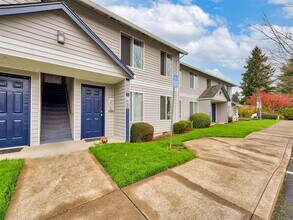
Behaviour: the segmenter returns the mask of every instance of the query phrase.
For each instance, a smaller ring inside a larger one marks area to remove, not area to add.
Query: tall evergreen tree
[[[272,90],[272,84],[274,81],[272,78],[273,74],[275,70],[274,69],[271,65],[267,63],[268,59],[268,57],[264,54],[260,48],[256,46],[253,50],[252,49],[251,56],[246,60],[246,64],[243,68],[247,70],[242,74],[242,81],[240,87],[242,90],[243,101],[244,101],[252,95],[257,89],[260,90],[264,91],[269,92]]]
[[[293,56],[290,60],[289,58],[287,65],[284,65],[281,70],[282,72],[282,74],[278,76],[278,78],[277,91],[282,93],[289,94],[293,94]]]
[[[240,94],[237,90],[232,96],[232,101],[238,103],[240,102]]]

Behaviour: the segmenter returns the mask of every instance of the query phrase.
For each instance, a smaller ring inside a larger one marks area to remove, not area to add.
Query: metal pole
[[[168,148],[170,151],[172,147],[172,142],[173,126],[173,119],[174,111],[175,95],[175,87],[173,87],[172,103],[171,110],[171,119],[170,134],[170,144]]]

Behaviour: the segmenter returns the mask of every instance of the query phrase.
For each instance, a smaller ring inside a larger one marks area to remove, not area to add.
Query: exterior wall
[[[172,77],[168,77],[160,75],[160,54],[162,50],[173,55],[173,72],[178,73],[179,71],[179,54],[172,49],[151,39],[112,20],[111,19],[91,10],[84,6],[72,1],[65,1],[75,12],[107,45],[119,58],[121,58],[120,51],[120,47],[121,33],[124,33],[132,37],[134,37],[144,42],[144,66],[143,70],[137,68],[129,67],[135,74],[136,78],[130,81],[130,90],[142,92],[144,93],[144,121],[153,125],[156,133],[170,130],[170,120],[166,121],[160,121],[160,95],[171,96],[172,94]],[[175,105],[174,118],[178,120],[178,95],[176,96]]]
[[[25,58],[42,62],[50,63],[56,65],[64,66],[92,72],[96,72],[108,76],[125,77],[125,74],[121,68],[116,64],[62,11],[51,11],[49,12],[44,12],[25,14],[14,16],[1,16],[0,21],[0,50],[2,54]],[[65,32],[65,44],[59,44],[56,39],[58,30],[61,30]]]
[[[31,92],[30,90],[31,96],[31,101],[30,106],[31,104],[30,115],[30,146],[38,146],[40,143],[40,107],[41,109],[40,102],[40,97],[41,99],[40,92],[41,94],[40,87],[40,73],[27,71],[13,69],[2,67],[0,65],[0,72],[17,75],[28,76],[31,78]]]
[[[228,108],[227,103],[217,103],[216,106],[216,122],[222,122],[227,123],[228,121]]]
[[[32,3],[41,2],[41,0],[0,0],[0,5],[11,4],[15,4],[28,3]]]
[[[125,131],[126,125],[126,120],[125,116],[126,112],[125,113],[126,105],[125,99],[126,89],[126,84],[125,80],[118,83],[117,82],[114,86],[114,98],[115,96],[114,105],[114,135],[120,137],[124,140],[126,136],[126,129]]]
[[[199,103],[199,112],[204,113],[210,116],[211,118],[211,101],[209,100],[200,100]]]
[[[66,77],[66,83],[69,99],[69,104],[68,108],[69,108],[68,114],[69,112],[70,125],[72,134],[72,138],[74,139],[75,129],[74,117],[75,113],[75,100],[74,96],[75,92],[75,80],[74,78],[70,78]]]

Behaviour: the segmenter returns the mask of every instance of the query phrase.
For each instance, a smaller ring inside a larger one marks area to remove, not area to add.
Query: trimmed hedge
[[[174,133],[179,134],[186,133],[184,132],[192,130],[192,122],[190,121],[182,120],[173,124],[173,129]]]
[[[151,125],[147,123],[143,122],[140,122],[132,124],[131,129],[131,133],[130,142],[148,142],[153,140],[154,131],[154,127]]]
[[[283,115],[285,119],[289,120],[293,120],[293,108],[292,106],[290,107],[285,107],[278,110],[279,114]]]
[[[279,114],[272,114],[262,113],[262,119],[276,119],[277,120],[279,116],[279,119],[282,120],[284,119],[284,116]]]
[[[201,113],[196,113],[190,116],[190,120],[193,124],[193,128],[206,128],[210,126],[211,122],[210,118],[207,114]]]

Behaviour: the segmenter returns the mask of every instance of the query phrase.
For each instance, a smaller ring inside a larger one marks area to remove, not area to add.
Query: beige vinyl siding
[[[41,61],[58,65],[80,69],[88,71],[101,73],[101,74],[120,77],[125,75],[121,68],[116,65],[78,26],[62,11],[56,11],[52,12],[45,12],[26,14],[14,16],[2,16],[0,19],[0,33],[1,31],[0,45],[1,53]],[[56,39],[58,30],[64,31],[66,40],[64,45],[58,44]]]
[[[14,4],[29,3],[34,3],[41,2],[41,0],[0,0],[0,5]]]
[[[126,125],[126,104],[125,100],[126,96],[126,81],[124,80],[114,85],[114,97],[115,95],[114,106],[115,111],[114,118],[114,135],[123,139],[124,140],[126,136],[126,129],[125,131]]]
[[[111,137],[114,136],[114,112],[112,112],[108,111],[108,106],[109,100],[110,98],[114,98],[114,86],[112,85],[89,81],[79,79],[75,79],[75,90],[74,88],[75,94],[75,103],[74,107],[75,111],[75,129],[74,140],[80,140],[81,138],[81,86],[84,85],[88,85],[104,87],[105,89],[105,110],[104,114],[105,120],[105,136]]]
[[[17,75],[27,76],[30,77],[31,81],[31,92],[30,90],[31,96],[31,103],[30,114],[30,146],[37,146],[41,143],[39,141],[40,135],[40,73],[26,71],[18,70],[2,67],[0,67],[0,72]]]
[[[173,59],[173,73],[178,73],[179,69],[179,54],[174,50],[141,34],[122,25],[99,13],[91,11],[86,7],[72,1],[65,1],[75,12],[109,47],[119,58],[120,56],[120,48],[121,32],[144,42],[144,64],[143,69],[139,69],[131,67],[129,68],[135,73],[136,78],[130,81],[130,90],[136,91],[144,93],[144,121],[153,125],[156,133],[170,130],[170,121],[160,121],[160,95],[165,95],[172,96],[172,77],[169,77],[160,75],[160,55],[162,50],[172,55]],[[115,121],[115,128],[120,129],[114,132],[120,135],[121,127],[125,127],[125,121]],[[178,119],[178,96],[176,96],[175,107],[175,119]],[[115,106],[119,104],[115,96]],[[115,113],[117,109],[115,108]]]

